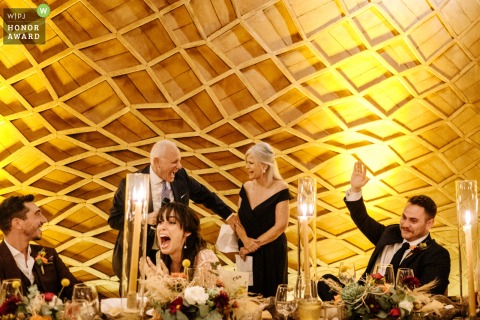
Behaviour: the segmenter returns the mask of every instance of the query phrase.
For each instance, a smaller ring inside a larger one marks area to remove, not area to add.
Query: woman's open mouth
[[[159,236],[160,240],[160,248],[163,249],[167,248],[170,243],[170,237],[169,237],[166,235],[161,235]]]

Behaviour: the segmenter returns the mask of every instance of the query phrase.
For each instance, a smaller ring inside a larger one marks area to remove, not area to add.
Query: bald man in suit
[[[150,192],[148,209],[149,215],[149,227],[147,237],[147,255],[155,264],[155,256],[158,249],[154,246],[156,222],[156,216],[164,201],[173,201],[182,203],[188,206],[191,199],[195,203],[202,204],[226,220],[230,224],[237,220],[237,216],[232,214],[232,209],[227,206],[217,195],[209,190],[203,185],[194,179],[190,177],[181,164],[181,156],[180,151],[176,145],[170,140],[162,140],[153,145],[150,155],[150,164],[138,172],[150,175]],[[113,203],[108,221],[109,225],[114,229],[119,230],[114,249],[112,265],[114,273],[120,278],[122,273],[124,219],[125,213],[125,205],[126,179],[122,179],[114,196]],[[167,188],[165,193],[163,188]],[[167,198],[162,198],[164,194]]]
[[[3,201],[0,205],[0,228],[4,234],[4,239],[0,244],[0,280],[16,278],[21,279],[23,293],[27,295],[29,286],[37,285],[39,292],[46,293],[48,292],[58,294],[62,288],[61,282],[65,277],[70,282],[69,286],[65,287],[60,298],[66,298],[70,299],[73,291],[73,285],[80,282],[75,277],[61,259],[55,249],[32,244],[29,242],[40,240],[42,236],[41,226],[48,221],[34,202],[34,196],[30,194],[23,196],[13,196]],[[47,261],[39,264],[35,261],[41,254]]]

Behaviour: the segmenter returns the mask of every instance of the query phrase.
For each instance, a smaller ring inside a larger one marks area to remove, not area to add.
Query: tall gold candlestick
[[[315,180],[310,177],[304,177],[299,179],[298,198],[298,211],[299,231],[300,233],[298,238],[299,244],[299,251],[303,250],[303,280],[305,287],[301,295],[305,299],[313,298],[315,292],[312,292],[311,281],[310,259],[309,258],[310,254],[309,243],[309,228],[308,223],[310,218],[314,219],[316,206],[316,187]],[[297,287],[300,279],[301,281],[300,272],[302,267],[301,262],[301,256],[299,252],[299,259],[298,263],[299,277],[297,280]],[[303,243],[303,248],[301,247],[302,241]],[[296,293],[300,295],[300,292]]]
[[[469,285],[468,288],[468,308],[470,317],[476,317],[476,307],[474,281],[474,269],[473,252],[472,233],[470,224],[468,224],[463,227],[465,234],[466,253],[467,267],[467,276]],[[471,214],[467,211],[466,214],[468,216]],[[466,218],[466,220],[470,221],[470,218]]]
[[[143,299],[145,282],[145,273],[139,272],[139,264],[140,258],[146,258],[147,212],[149,189],[149,174],[134,173],[132,174],[127,174],[125,198],[125,212],[123,236],[123,248],[121,285],[122,309],[123,313],[142,315],[145,304]]]
[[[129,277],[130,281],[128,282],[127,309],[135,308],[137,301],[137,281],[134,280],[138,278],[138,263],[133,263],[129,271]],[[142,207],[141,202],[135,202],[134,216],[133,239],[132,243],[136,244],[140,242],[141,225],[142,215]],[[139,261],[139,246],[132,246],[132,253],[131,257],[132,261]]]
[[[468,319],[477,319],[476,312],[475,281],[475,266],[478,260],[477,248],[478,244],[473,241],[477,239],[478,212],[477,182],[473,180],[466,180],[462,181],[457,181],[456,185],[457,207],[457,216],[459,224],[459,231],[462,230],[465,237],[465,253],[467,269],[468,297]],[[461,251],[461,245],[459,242],[459,250]],[[464,271],[460,270],[460,274],[462,275]]]
[[[305,285],[306,283],[304,294],[305,298],[309,298],[311,295],[310,284],[309,286],[310,280],[310,265],[309,256],[308,233],[308,218],[303,216],[300,220],[301,226],[301,232],[303,235],[303,241],[304,259],[303,263],[304,275]]]

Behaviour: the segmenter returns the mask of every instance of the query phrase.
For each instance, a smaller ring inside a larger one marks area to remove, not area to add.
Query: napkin
[[[120,315],[122,310],[122,298],[107,298],[109,299],[105,299],[101,300],[101,312],[106,315],[110,317],[116,317]]]

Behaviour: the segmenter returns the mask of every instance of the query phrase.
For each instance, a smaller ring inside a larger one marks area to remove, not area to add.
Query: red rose
[[[177,311],[181,311],[182,309],[183,301],[182,297],[177,297],[177,298],[173,300],[169,307],[169,311],[172,315],[176,313]]]
[[[419,279],[413,276],[408,276],[403,279],[402,283],[407,286],[410,290],[412,290],[421,286]]]
[[[393,307],[390,311],[388,315],[397,318],[395,317],[399,317],[401,316],[401,312],[399,308],[395,307]]]
[[[17,309],[17,305],[21,300],[19,297],[15,296],[11,296],[3,302],[3,303],[0,307],[0,315],[6,315],[13,314],[15,313]]]
[[[44,299],[47,303],[48,302],[52,301],[55,296],[55,294],[50,292],[46,292],[45,294],[44,292]]]
[[[213,298],[213,302],[215,303],[217,309],[223,309],[227,307],[229,302],[229,297],[227,293],[226,292],[222,290],[223,291],[220,291],[218,295]]]
[[[381,280],[383,277],[384,276],[379,273],[372,273],[371,276],[374,280]]]

